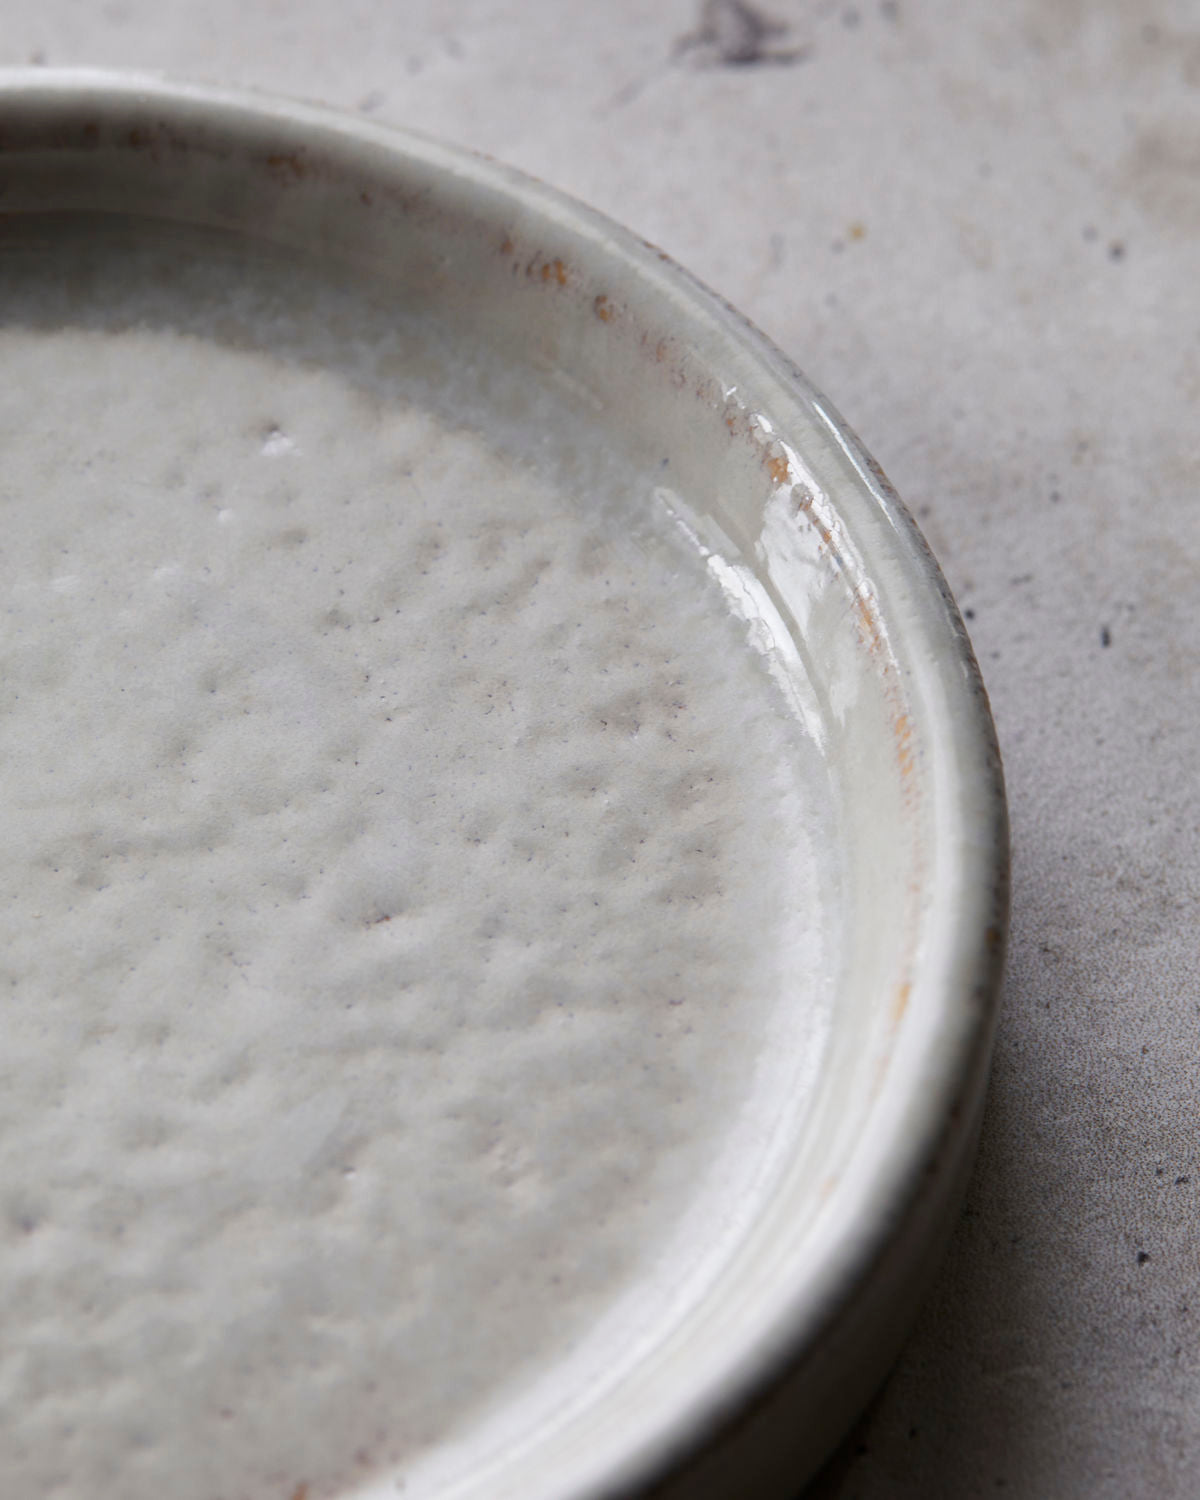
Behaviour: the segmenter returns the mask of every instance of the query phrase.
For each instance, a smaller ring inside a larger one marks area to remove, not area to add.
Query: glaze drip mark
[[[677,39],[672,51],[672,59],[697,69],[720,67],[747,67],[759,65],[790,65],[805,59],[809,49],[800,45],[785,45],[791,28],[740,0],[704,0],[696,29]]]

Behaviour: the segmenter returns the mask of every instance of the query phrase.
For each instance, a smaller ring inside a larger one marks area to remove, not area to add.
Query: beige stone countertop
[[[991,695],[1007,770],[1016,865],[1010,963],[980,1158],[946,1263],[894,1376],[811,1492],[825,1500],[1012,1495],[1069,1500],[1200,1495],[1200,1080],[1200,173],[1200,10],[1179,0],[768,0],[761,8],[683,0],[392,0],[205,0],[46,0],[38,7],[3,1],[0,64],[131,66],[318,99],[489,152],[581,198],[655,241],[746,313],[791,355],[852,423],[917,516],[964,610]]]

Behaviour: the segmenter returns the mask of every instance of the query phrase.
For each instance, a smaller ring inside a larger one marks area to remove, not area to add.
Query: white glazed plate
[[[958,1199],[981,1105],[1005,923],[1007,850],[1001,776],[983,690],[958,615],[911,520],[842,422],[768,342],[650,245],[495,163],[314,109],[141,79],[11,74],[0,89],[0,506],[5,1039],[0,1096],[0,1472],[14,1495],[219,1498],[774,1496],[793,1495],[837,1439],[897,1350]]]

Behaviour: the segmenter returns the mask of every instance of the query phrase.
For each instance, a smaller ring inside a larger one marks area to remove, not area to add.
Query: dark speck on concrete
[[[973,621],[976,617],[975,610],[969,607],[964,609],[963,613],[965,620]]]
[[[676,60],[686,60],[692,67],[744,67],[767,64],[788,65],[802,60],[809,50],[804,46],[788,45],[789,26],[761,12],[743,0],[703,0],[696,30],[677,39],[672,53]]]
[[[1185,1174],[1176,1177],[1175,1181],[1175,1185],[1185,1185],[1189,1183],[1189,1176]]]
[[[1103,648],[1108,648],[1111,644],[1112,638],[1110,628],[1106,625],[1101,627],[1100,632],[1100,643]]]
[[[1108,254],[1111,261],[1118,262],[1125,258],[1126,248],[1122,241],[1114,241],[1109,244]]]
[[[1150,1253],[1140,1249],[1137,1254],[1137,1264],[1140,1266],[1146,1264],[1150,1258]]]

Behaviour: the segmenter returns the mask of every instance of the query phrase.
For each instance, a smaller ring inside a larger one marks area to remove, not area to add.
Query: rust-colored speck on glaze
[[[902,712],[897,714],[893,722],[893,730],[896,742],[899,771],[902,779],[907,779],[912,773],[915,764],[912,743],[912,726],[907,713]]]
[[[525,265],[525,276],[532,280],[540,280],[544,285],[554,284],[560,287],[566,287],[568,283],[568,268],[560,258],[546,259],[539,253],[534,253]],[[506,241],[510,246],[512,241]]]
[[[309,172],[309,166],[299,151],[270,153],[266,158],[266,163],[271,172],[282,181],[291,182],[302,180]]]
[[[832,533],[813,509],[813,495],[801,485],[795,485],[792,490],[791,503],[793,518],[798,519],[802,514],[816,532],[825,549],[837,557],[838,551]],[[856,598],[856,602],[861,608],[862,602],[861,598]]]
[[[889,1016],[890,1021],[893,1026],[898,1025],[903,1018],[908,1007],[912,987],[910,982],[904,981],[897,988],[893,996]]]
[[[644,247],[655,255],[660,262],[671,263],[671,257],[653,242],[644,238],[640,241]]]
[[[860,636],[872,656],[878,658],[883,649],[884,644],[878,619],[869,599],[861,593],[855,593],[854,607],[859,623]]]
[[[174,158],[199,152],[222,161],[230,155],[230,149],[209,141],[201,146],[184,131],[165,121],[154,120],[147,123],[132,125],[119,143],[135,151],[145,153],[154,164],[159,164],[168,153]]]
[[[302,1482],[297,1484],[291,1495],[291,1500],[307,1500],[309,1492],[309,1486],[307,1482]]]
[[[781,454],[767,458],[766,465],[774,483],[778,486],[782,486],[790,480],[790,467],[786,457]]]
[[[870,455],[864,455],[865,465],[868,471],[879,486],[883,494],[894,501],[898,499],[896,492],[882,467],[875,458]]]
[[[512,254],[515,248],[514,243],[510,236],[505,236],[499,248],[499,253],[504,256],[508,256]]]
[[[596,317],[607,324],[613,317],[613,309],[606,294],[602,294],[596,296],[593,303],[593,309]]]

